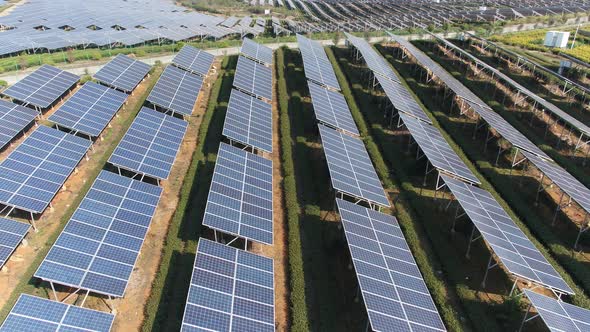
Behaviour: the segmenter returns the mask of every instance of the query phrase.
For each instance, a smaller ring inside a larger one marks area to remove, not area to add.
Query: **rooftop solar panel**
[[[390,80],[380,76],[376,76],[381,87],[392,104],[398,111],[408,114],[425,122],[430,124],[433,123],[422,108],[406,88],[400,83]]]
[[[15,84],[2,92],[2,94],[30,105],[44,109],[50,106],[69,90],[79,81],[79,77],[66,71],[48,65],[44,65]]]
[[[27,224],[19,222],[13,220],[0,217],[0,268],[7,262],[10,256],[14,251],[18,245],[23,239],[28,232],[31,226]]]
[[[58,124],[58,125],[97,138],[124,103],[128,95],[121,92],[93,82],[87,82],[54,113],[47,119]]]
[[[259,61],[264,64],[269,65],[273,64],[273,52],[271,48],[262,45],[255,42],[248,38],[244,38],[240,52],[244,55],[248,57]]]
[[[35,273],[35,277],[75,288],[89,290],[97,293],[119,297],[123,296],[150,225],[162,192],[160,187],[142,182],[107,171],[102,171]]]
[[[94,75],[94,78],[105,84],[128,93],[132,92],[136,87],[150,71],[151,66],[142,62],[121,54],[119,54],[102,68]]]
[[[246,331],[269,332],[275,331],[274,302],[274,268],[272,259],[261,256],[201,238],[198,244],[191,281],[183,318],[181,331]]]
[[[310,83],[308,85],[310,92],[314,111],[316,118],[320,122],[358,136],[360,135],[346,101],[342,94],[324,88],[316,84]]]
[[[0,328],[0,332],[28,332],[73,331],[106,332],[110,331],[114,320],[114,315],[90,309],[88,309],[37,297],[22,293]]]
[[[399,78],[392,69],[388,62],[365,40],[361,38],[345,33],[348,40],[361,54],[367,65],[374,73],[382,76],[393,81],[400,82]]]
[[[553,298],[536,293],[530,290],[524,289],[525,294],[537,311],[539,315],[547,327],[551,332],[572,331],[576,331],[581,332],[586,331],[590,331],[590,310],[575,306]]]
[[[362,140],[342,133],[322,125],[318,125],[321,137],[323,148],[327,161],[333,188],[349,195],[359,198],[384,206],[390,206],[390,205],[379,178],[375,170]]]
[[[272,100],[272,70],[268,67],[262,65],[240,55],[238,62],[233,83],[233,86],[245,92],[267,100]]]
[[[331,63],[328,58],[323,47],[319,42],[309,39],[298,34],[297,37],[299,48],[301,52],[303,60],[306,78],[318,84],[330,87],[336,90],[340,90],[341,89]]]
[[[442,331],[446,330],[421,274],[395,217],[383,214],[343,200],[337,199],[338,208],[361,290],[371,326],[373,331]]]
[[[109,159],[110,163],[118,167],[149,176],[158,179],[167,179],[180,147],[188,125],[186,121],[172,117],[151,109],[143,107]]]
[[[273,139],[272,124],[272,105],[234,89],[232,89],[223,130],[223,135],[231,139],[267,152],[272,153],[272,143]]]
[[[211,54],[197,48],[193,47],[189,45],[185,45],[175,57],[172,61],[174,65],[180,68],[195,74],[206,76],[210,69],[214,60],[214,56]]]
[[[191,115],[201,89],[203,81],[202,77],[199,76],[173,66],[168,66],[163,73],[147,98],[148,101],[156,105],[180,114]]]
[[[401,118],[411,135],[418,144],[420,148],[425,154],[432,165],[440,171],[448,173],[475,184],[479,184],[480,182],[477,177],[473,174],[444,138],[437,128],[416,119],[403,113],[399,113]]]
[[[36,111],[4,100],[0,100],[0,149],[4,148],[11,141],[21,132],[33,122],[38,115]]]
[[[499,259],[509,272],[514,275],[567,294],[573,294],[573,290],[566,283],[559,274],[515,223],[489,192],[443,175],[442,178],[465,212]]]
[[[90,147],[91,141],[44,126],[40,126],[0,164],[0,203],[34,213],[42,213]]]
[[[212,182],[209,193],[203,224],[214,229],[250,240],[266,244],[273,244],[273,188],[272,161],[231,146],[221,142],[218,154]]]

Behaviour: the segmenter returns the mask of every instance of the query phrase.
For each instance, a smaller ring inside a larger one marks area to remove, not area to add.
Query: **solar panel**
[[[107,171],[102,170],[99,175],[43,261],[36,272],[34,277],[75,288],[89,290],[101,294],[122,297],[125,291],[160,198],[162,191],[161,187],[142,182]]]
[[[553,298],[536,293],[530,290],[525,289],[524,292],[527,297],[535,308],[543,321],[550,331],[554,332],[569,331],[590,331],[590,310],[575,306]]]
[[[342,94],[324,88],[316,84],[310,83],[312,84],[308,84],[312,100],[313,107],[316,118],[320,122],[345,131],[355,135],[360,135],[346,101]]]
[[[489,192],[443,175],[442,178],[465,212],[479,231],[484,239],[490,246],[501,262],[511,274],[568,294],[573,294],[573,291],[528,238],[520,229]]]
[[[268,100],[272,100],[272,70],[268,67],[257,63],[240,55],[238,62],[233,83],[234,86],[242,91]]]
[[[0,332],[15,332],[64,331],[81,331],[104,332],[110,331],[114,320],[114,315],[90,309],[88,309],[37,297],[22,293],[0,328]]]
[[[378,212],[340,199],[336,199],[337,204],[343,226],[372,330],[377,331],[442,331],[446,330],[421,274],[395,217]]]
[[[203,83],[203,79],[199,76],[173,66],[168,66],[163,73],[147,98],[148,101],[156,105],[180,114],[191,115]]]
[[[240,237],[266,244],[273,244],[273,188],[272,161],[231,146],[221,142],[207,202],[203,225]]]
[[[272,153],[272,148],[273,135],[272,128],[272,105],[234,89],[232,89],[223,130],[223,135],[231,139],[267,152]]]
[[[309,39],[298,34],[297,37],[298,43],[302,56],[306,78],[321,85],[327,86],[337,90],[341,90],[340,86],[331,63],[328,58],[323,47],[319,42]]]
[[[15,84],[2,92],[2,94],[30,105],[44,109],[50,106],[69,90],[79,81],[79,77],[66,71],[48,65],[44,65]]]
[[[438,129],[429,124],[425,123],[403,113],[399,113],[401,118],[411,135],[418,144],[420,148],[425,154],[432,165],[440,171],[449,173],[466,180],[472,183],[479,184],[480,182],[450,146]]]
[[[186,121],[172,117],[151,109],[143,107],[109,159],[109,163],[121,168],[149,176],[158,179],[167,179],[185,134],[188,124]]]
[[[34,121],[38,114],[36,111],[4,100],[0,100],[0,149],[4,148],[12,140],[21,132]]]
[[[151,66],[140,61],[132,59],[126,55],[119,54],[102,68],[94,75],[94,78],[105,84],[128,93],[132,92],[136,87],[150,71]]]
[[[274,268],[272,259],[261,256],[201,238],[198,244],[192,276],[183,318],[181,332],[196,331],[249,331],[270,332],[275,331],[274,304]]]
[[[564,169],[551,161],[545,160],[533,154],[523,151],[522,154],[553,182],[562,190],[582,207],[586,212],[590,213],[590,190]]]
[[[342,133],[322,125],[318,125],[321,137],[323,148],[327,161],[333,188],[349,195],[359,198],[365,199],[373,203],[385,206],[390,206],[389,202],[376,172],[362,140]]]
[[[180,68],[195,74],[206,76],[210,69],[214,60],[214,56],[211,54],[197,48],[193,47],[189,45],[185,45],[175,57],[171,63]]]
[[[345,34],[348,40],[361,54],[367,65],[373,72],[393,81],[400,82],[399,78],[392,69],[388,62],[365,40],[361,38],[351,35],[345,32]]]
[[[257,43],[248,38],[244,38],[240,52],[244,55],[252,59],[257,60],[267,65],[271,65],[273,62],[273,50],[270,48]]]
[[[40,126],[0,164],[0,203],[34,213],[41,213],[48,205],[87,151],[91,144],[91,141],[44,126]]]
[[[18,245],[23,239],[30,229],[30,226],[31,225],[0,217],[0,268],[6,263],[11,255]]]
[[[380,76],[376,76],[381,87],[392,104],[398,111],[408,114],[425,122],[431,124],[432,122],[423,109],[404,86],[400,83],[390,80]]]
[[[127,94],[121,92],[93,82],[87,82],[54,113],[47,119],[58,124],[58,125],[97,138],[113,117],[122,106],[128,96]]]

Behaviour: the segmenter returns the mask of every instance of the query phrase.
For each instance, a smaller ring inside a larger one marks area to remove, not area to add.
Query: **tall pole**
[[[571,49],[575,48],[574,47],[575,41],[578,33],[579,27],[580,29],[580,24],[578,24],[578,25],[575,32],[573,39],[572,44],[570,48]]]

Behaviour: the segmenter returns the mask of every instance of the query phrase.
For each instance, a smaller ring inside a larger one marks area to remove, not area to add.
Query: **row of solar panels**
[[[182,331],[210,330],[215,331],[275,331],[274,300],[274,268],[272,259],[200,238],[182,323]],[[273,169],[271,160],[221,142],[219,149],[204,216],[203,225],[220,232],[244,239],[272,245],[273,241]],[[244,38],[237,67],[222,134],[232,142],[268,153],[272,152],[272,91],[272,56],[272,50]]]
[[[538,147],[502,117],[496,113],[483,101],[444,69],[416,47],[402,37],[390,34],[393,40],[412,56],[425,68],[439,79],[460,98],[464,100],[488,125],[520,151],[522,155],[552,182],[576,202],[586,213],[590,215],[590,190],[582,183],[554,161]],[[582,225],[574,245],[576,247],[582,233],[588,229],[586,225]],[[455,50],[460,48],[441,38],[436,39]],[[512,80],[502,74],[506,80]],[[427,150],[423,149],[427,155]]]

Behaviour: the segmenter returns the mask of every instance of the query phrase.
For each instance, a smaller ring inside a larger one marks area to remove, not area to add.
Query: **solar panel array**
[[[5,264],[18,245],[23,239],[30,229],[30,225],[25,223],[19,222],[13,220],[0,217],[0,268]]]
[[[489,192],[443,175],[442,178],[465,212],[499,259],[509,272],[520,277],[556,290],[570,294],[574,293],[565,281],[514,222]]]
[[[172,117],[151,109],[143,107],[109,159],[110,163],[118,167],[149,176],[158,179],[167,179],[177,154],[179,150],[188,125],[186,121]]]
[[[346,101],[342,94],[324,88],[316,84],[312,83],[308,85],[311,96],[314,112],[317,120],[323,123],[355,135],[360,135]]]
[[[388,79],[381,76],[377,76],[377,79],[381,87],[392,104],[397,110],[417,118],[427,123],[433,123],[422,108],[409,92],[407,88],[400,83]]]
[[[272,161],[223,143],[221,143],[217,157],[216,164],[207,202],[203,225],[237,236],[262,243],[273,244],[273,220]]]
[[[174,66],[167,66],[156,84],[147,98],[148,101],[156,105],[180,114],[191,115],[203,83],[203,77],[178,68]]]
[[[102,171],[39,267],[34,276],[48,281],[111,296],[122,297],[124,293],[147,233],[162,192],[161,187],[142,182],[107,171]]]
[[[302,55],[304,66],[305,75],[307,79],[317,83],[337,90],[341,89],[331,63],[328,58],[322,45],[318,42],[297,34],[297,39],[300,51]]]
[[[190,287],[182,323],[182,331],[251,331],[270,332],[275,331],[274,304],[274,268],[272,259],[250,253],[201,238],[198,244]]]
[[[37,112],[29,108],[18,105],[4,100],[0,100],[0,149],[4,148],[11,141],[21,132],[34,121],[38,114]]]
[[[334,189],[355,197],[364,199],[370,202],[385,206],[389,206],[390,204],[362,140],[342,133],[322,125],[318,125],[324,152],[326,157],[330,174],[332,185]]]
[[[210,69],[214,60],[214,56],[209,53],[189,45],[185,45],[174,58],[171,63],[184,70],[188,71],[192,73],[201,75],[206,76]]]
[[[106,332],[110,331],[114,320],[114,314],[106,313],[37,297],[22,293],[0,328],[0,332],[11,332],[68,331],[79,331]]]
[[[523,155],[543,173],[564,192],[580,205],[587,213],[590,213],[590,190],[573,176],[560,166],[551,161],[545,160],[533,154],[523,151]]]
[[[77,132],[83,133],[93,137],[98,137],[124,103],[128,95],[121,92],[93,82],[87,82],[54,113],[47,119],[56,123],[60,126],[68,128]]]
[[[374,73],[382,76],[393,81],[400,82],[400,79],[392,69],[388,62],[365,40],[361,38],[352,35],[345,32],[346,37],[349,42],[361,53],[363,58],[367,65]]]
[[[105,84],[128,93],[134,90],[137,85],[142,81],[145,76],[149,73],[151,66],[140,61],[131,58],[125,55],[119,54],[102,68],[94,75],[94,78]]]
[[[233,83],[234,87],[252,95],[269,100],[272,100],[272,69],[242,56],[239,56],[238,62]]]
[[[479,184],[480,182],[467,166],[451,147],[439,131],[438,129],[413,117],[409,116],[404,113],[400,113],[400,117],[412,136],[426,156],[432,165],[440,171],[446,172],[475,184]]]
[[[240,51],[243,55],[267,65],[271,65],[273,62],[273,52],[271,48],[262,45],[255,42],[248,38],[244,38],[242,44],[241,50]]]
[[[264,151],[271,153],[273,148],[272,144],[273,140],[272,123],[272,105],[258,99],[254,97],[234,89],[232,90],[227,109],[226,117],[223,129],[223,135],[231,139]]]
[[[47,108],[55,102],[78,82],[80,78],[78,76],[57,68],[48,65],[44,65],[2,92],[2,94],[30,105],[43,109]]]
[[[575,306],[534,292],[530,290],[524,289],[525,294],[537,311],[542,320],[551,332],[570,331],[590,331],[590,310]]]
[[[372,330],[377,331],[442,331],[446,330],[421,274],[395,217],[383,214],[343,200],[336,199],[343,226]]]
[[[40,213],[45,209],[90,147],[91,141],[44,126],[40,126],[0,164],[0,203],[34,213]]]

